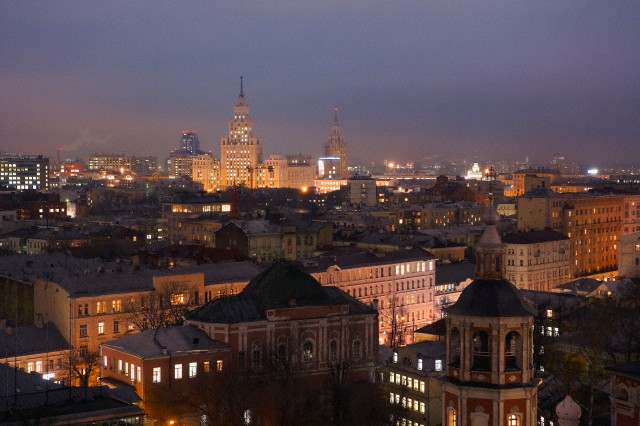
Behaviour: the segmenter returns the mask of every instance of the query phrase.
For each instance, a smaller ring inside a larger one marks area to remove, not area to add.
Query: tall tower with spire
[[[221,139],[221,155],[220,170],[222,187],[229,187],[240,185],[251,187],[255,186],[255,172],[257,167],[262,161],[262,147],[261,142],[255,135],[253,129],[253,122],[249,114],[249,107],[245,100],[243,84],[243,77],[240,77],[240,94],[233,110],[233,115],[229,121],[229,129],[228,136]]]
[[[325,145],[324,150],[325,157],[335,158],[339,158],[339,166],[335,177],[338,179],[345,179],[349,177],[348,166],[348,148],[341,134],[340,125],[337,114],[338,108],[334,106],[334,119],[332,125],[331,133]]]
[[[523,298],[517,288],[507,280],[502,279],[502,259],[503,245],[495,226],[500,217],[491,204],[484,217],[486,228],[476,248],[476,279],[466,287],[455,304],[446,309],[447,370],[443,379],[443,403],[442,426],[535,426],[537,422],[537,397],[538,389],[533,367],[533,319],[536,312]]]

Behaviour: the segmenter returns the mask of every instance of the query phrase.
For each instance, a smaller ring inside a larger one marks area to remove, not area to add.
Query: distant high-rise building
[[[121,173],[125,173],[131,171],[131,158],[126,156],[125,154],[93,154],[87,159],[88,166],[88,170],[92,171],[109,170],[118,171]]]
[[[324,153],[326,157],[339,159],[336,175],[331,177],[338,179],[345,179],[349,177],[348,166],[348,148],[341,134],[339,121],[337,115],[337,108],[334,108],[334,120],[332,126],[331,133],[325,145]]]
[[[171,152],[167,161],[167,169],[170,177],[175,178],[186,177],[193,178],[193,165],[195,157],[205,154],[204,152],[200,151],[200,146],[197,132],[184,130],[181,137],[179,148]]]
[[[193,131],[183,130],[180,142],[180,151],[187,153],[196,154],[200,154],[200,145],[197,132]]]
[[[240,94],[237,102],[234,107],[233,115],[229,122],[229,131],[228,136],[221,139],[221,156],[220,167],[222,187],[229,187],[237,185],[254,186],[253,178],[255,169],[262,161],[262,150],[261,141],[254,135],[253,122],[249,115],[249,107],[245,100],[243,89],[243,80],[241,76],[240,85]]]
[[[49,159],[40,155],[22,155],[0,154],[0,184],[12,188],[19,190],[41,190],[48,189],[49,185]]]

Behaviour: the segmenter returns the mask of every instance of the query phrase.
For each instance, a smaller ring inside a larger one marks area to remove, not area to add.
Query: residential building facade
[[[504,277],[521,289],[550,291],[559,285],[571,280],[572,263],[570,239],[558,232],[548,229],[542,230],[518,231],[503,236],[502,240],[505,245],[505,256],[504,263],[505,273]]]

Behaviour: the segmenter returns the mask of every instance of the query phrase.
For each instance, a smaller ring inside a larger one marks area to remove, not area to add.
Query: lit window
[[[155,383],[160,383],[161,381],[161,368],[159,367],[154,367],[152,371],[152,382]]]
[[[42,361],[36,361],[35,366],[36,372],[38,373],[42,373]]]
[[[436,359],[435,362],[435,371],[442,371],[443,368],[442,361],[441,359]]]
[[[514,414],[510,414],[507,418],[507,425],[510,426],[520,426],[520,418],[518,415]]]
[[[182,377],[182,364],[175,364],[174,367],[174,378],[177,379],[181,379]]]
[[[451,407],[449,407],[447,411],[447,426],[457,426],[457,414],[455,409]]]
[[[186,298],[185,294],[181,293],[177,294],[172,294],[171,297],[171,304],[174,305],[178,305],[185,304],[186,302]]]
[[[417,362],[417,368],[418,370],[422,370],[423,368],[423,361],[422,357],[418,357]]]
[[[98,325],[98,334],[104,334],[104,322],[99,322]]]
[[[303,347],[302,361],[306,363],[310,363],[313,359],[313,343],[308,340],[304,342]]]
[[[195,362],[191,362],[189,365],[189,377],[191,378],[196,377],[197,373],[197,363]]]

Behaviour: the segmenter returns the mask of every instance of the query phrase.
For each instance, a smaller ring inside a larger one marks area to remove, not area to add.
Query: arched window
[[[489,337],[487,333],[483,331],[479,331],[473,334],[472,346],[473,348],[473,361],[472,370],[491,371],[491,360],[489,348]]]
[[[521,425],[520,416],[517,414],[509,414],[507,417],[507,426],[519,426]]]
[[[278,364],[282,366],[286,365],[287,361],[287,346],[285,343],[281,343],[278,347]]]
[[[455,367],[460,367],[461,347],[460,333],[458,329],[454,327],[451,331],[450,342],[450,364]]]
[[[456,411],[453,407],[449,407],[447,410],[447,426],[457,426],[457,415]]]
[[[335,363],[338,359],[338,344],[337,340],[333,339],[330,341],[329,348],[329,353],[330,361]]]
[[[303,345],[302,362],[305,363],[309,363],[313,361],[314,351],[314,346],[312,341],[308,340],[306,341],[305,341]]]
[[[252,343],[251,358],[251,365],[253,369],[261,369],[262,365],[262,344],[260,341],[256,341]]]
[[[352,357],[355,359],[360,359],[362,356],[362,344],[361,340],[357,339],[353,341],[352,348]]]
[[[517,370],[521,368],[522,359],[521,344],[521,335],[513,330],[506,335],[505,340],[505,370]]]

